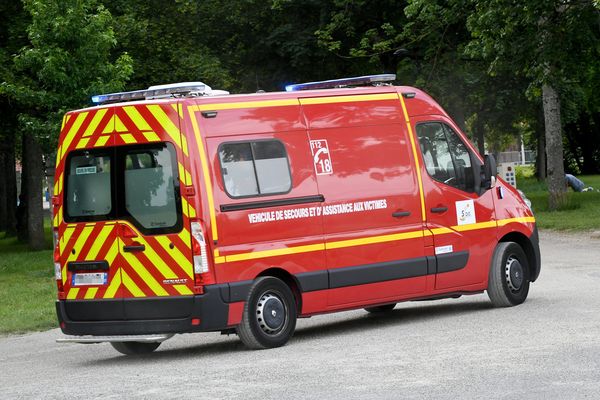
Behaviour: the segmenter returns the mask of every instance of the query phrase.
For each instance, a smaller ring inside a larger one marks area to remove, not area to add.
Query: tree
[[[29,44],[14,57],[12,80],[2,82],[1,92],[20,105],[24,110],[18,115],[19,128],[23,135],[23,163],[24,171],[22,192],[26,194],[28,242],[32,250],[44,247],[42,204],[43,153],[47,154],[55,148],[62,115],[68,110],[87,105],[91,94],[122,89],[132,71],[130,58],[126,53],[116,57],[111,53],[116,43],[112,25],[112,15],[94,0],[24,0],[24,8],[31,16],[31,22],[27,30]]]
[[[484,1],[472,0],[476,10],[468,17],[468,27],[474,37],[468,48],[469,54],[481,56],[488,61],[490,73],[494,74],[499,70],[512,70],[515,74],[526,77],[529,81],[528,95],[532,98],[542,98],[544,113],[549,199],[549,209],[554,210],[560,208],[566,201],[566,190],[564,178],[562,122],[561,115],[561,93],[565,93],[568,87],[577,84],[586,71],[598,58],[597,50],[598,12],[592,1],[530,0],[515,2],[511,0],[496,0]]]

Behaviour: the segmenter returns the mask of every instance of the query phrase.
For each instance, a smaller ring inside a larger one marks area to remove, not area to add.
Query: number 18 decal
[[[323,140],[311,140],[310,142],[316,174],[320,175],[333,174],[333,169],[330,154],[329,148],[328,147],[327,140],[321,139]]]

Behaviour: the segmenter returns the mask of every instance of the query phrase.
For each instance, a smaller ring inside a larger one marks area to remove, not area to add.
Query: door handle
[[[145,249],[145,245],[141,244],[138,244],[134,245],[128,245],[123,247],[123,251],[128,252],[135,252],[144,251]]]
[[[439,206],[441,207],[437,207],[431,208],[431,212],[434,213],[443,213],[447,211],[448,209],[448,207],[444,206]]]
[[[396,211],[398,212],[393,212],[392,215],[393,217],[398,218],[408,216],[411,214],[409,211]]]

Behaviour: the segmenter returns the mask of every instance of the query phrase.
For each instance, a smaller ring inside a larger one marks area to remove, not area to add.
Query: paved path
[[[299,320],[296,336],[283,348],[261,351],[247,351],[235,336],[222,336],[216,333],[176,336],[162,345],[155,354],[134,358],[121,356],[107,344],[95,345],[55,344],[59,330],[0,339],[0,398],[107,399],[183,398],[188,399],[296,399],[307,398],[330,399],[469,399],[493,398],[498,399],[549,399],[600,398],[600,240],[584,235],[564,235],[542,232],[543,265],[540,279],[532,286],[528,301],[519,307],[493,310],[485,294],[452,300],[400,304],[390,315],[374,317],[361,310]]]

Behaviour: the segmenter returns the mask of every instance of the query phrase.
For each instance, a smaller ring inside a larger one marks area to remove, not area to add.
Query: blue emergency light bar
[[[94,95],[91,99],[93,103],[98,105],[103,104],[124,101],[138,100],[152,98],[157,98],[170,97],[178,95],[186,95],[195,92],[204,94],[208,88],[209,92],[211,88],[200,82],[195,83],[187,83],[168,85],[152,86],[149,89],[98,95]]]
[[[371,75],[338,79],[322,81],[304,83],[288,85],[284,88],[287,92],[303,90],[337,88],[341,87],[356,86],[378,85],[387,83],[396,79],[396,74],[380,74],[378,75]]]

